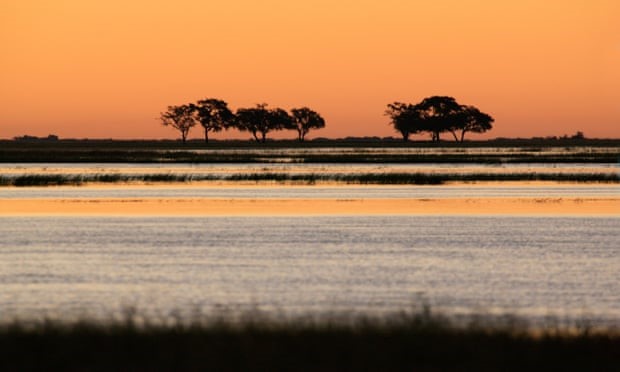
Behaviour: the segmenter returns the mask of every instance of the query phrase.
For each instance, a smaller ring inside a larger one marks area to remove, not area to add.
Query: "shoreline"
[[[76,188],[83,189],[98,188],[102,189],[117,188],[121,189],[132,188],[147,188],[151,189],[166,188],[219,188],[223,187],[240,188],[286,188],[290,187],[301,188],[363,188],[370,187],[393,188],[409,187],[424,188],[449,187],[514,187],[518,186],[531,187],[542,187],[565,186],[586,188],[591,186],[618,187],[618,192],[620,196],[620,178],[617,182],[591,181],[526,180],[506,180],[446,181],[440,184],[386,183],[369,183],[349,182],[330,180],[318,180],[311,183],[306,181],[282,180],[204,180],[178,181],[167,181],[157,182],[136,180],[132,181],[106,182],[85,182],[81,184],[58,184],[18,186],[14,185],[0,185],[0,190],[37,189],[71,189]]]

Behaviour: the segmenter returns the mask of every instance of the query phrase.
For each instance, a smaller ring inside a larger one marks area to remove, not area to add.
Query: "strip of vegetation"
[[[0,370],[7,370],[140,370],[427,370],[563,370],[616,370],[620,357],[620,333],[616,330],[593,331],[588,326],[566,327],[550,327],[535,331],[514,317],[486,319],[480,317],[464,325],[457,325],[449,319],[424,311],[416,314],[399,314],[383,317],[345,315],[330,317],[305,317],[284,320],[261,316],[246,316],[240,321],[194,319],[188,322],[176,321],[168,324],[139,322],[135,316],[116,322],[81,321],[70,323],[47,320],[33,324],[17,321],[0,327]]]
[[[583,151],[560,153],[542,151],[534,154],[530,150],[523,153],[460,153],[456,152],[436,153],[416,153],[364,152],[321,152],[320,150],[304,152],[289,152],[285,150],[281,152],[269,152],[257,150],[246,150],[235,152],[212,150],[206,152],[187,150],[150,150],[138,149],[134,150],[116,149],[50,149],[40,148],[26,151],[11,149],[0,149],[0,163],[195,163],[469,163],[492,164],[531,163],[617,163],[620,159],[620,150],[607,152],[593,152]]]
[[[338,139],[322,138],[317,138],[300,143],[296,140],[268,140],[264,143],[259,143],[255,141],[228,139],[229,140],[210,139],[208,144],[199,139],[188,139],[185,145],[180,140],[123,140],[101,139],[59,139],[55,141],[0,140],[0,148],[5,149],[21,150],[41,148],[50,149],[96,149],[161,150],[168,149],[185,150],[208,149],[245,149],[340,148],[445,148],[490,148],[539,147],[543,148],[558,147],[620,147],[620,139],[593,139],[589,138],[577,139],[560,137],[534,138],[501,138],[486,140],[467,140],[463,142],[446,141],[434,142],[427,140],[419,140],[403,142],[401,138],[387,137],[347,137]]]
[[[0,176],[0,186],[14,186],[18,187],[37,186],[54,186],[71,185],[78,186],[90,183],[179,183],[212,181],[229,182],[268,182],[313,184],[319,182],[329,182],[350,184],[409,185],[440,185],[449,182],[522,181],[588,182],[609,183],[620,183],[620,175],[605,173],[473,173],[466,174],[450,173],[373,173],[345,174],[311,173],[307,174],[273,173],[265,173],[248,173],[225,175],[191,174],[126,174],[54,175],[39,174],[8,176]]]

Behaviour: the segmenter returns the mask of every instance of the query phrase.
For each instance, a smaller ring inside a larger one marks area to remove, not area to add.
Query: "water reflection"
[[[434,307],[452,313],[463,311],[507,311],[532,318],[553,314],[572,317],[587,315],[602,323],[619,325],[620,317],[620,293],[616,276],[620,269],[620,218],[443,217],[439,216],[358,216],[354,217],[285,217],[135,218],[28,218],[0,217],[0,317],[25,316],[48,313],[70,316],[84,313],[106,315],[130,304],[151,313],[193,308],[212,309],[218,306],[243,307],[258,306],[269,311],[283,310],[290,313],[341,310],[384,312],[408,308],[420,293],[424,293]]]

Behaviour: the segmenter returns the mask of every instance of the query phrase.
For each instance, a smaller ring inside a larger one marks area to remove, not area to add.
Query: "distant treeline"
[[[401,134],[404,141],[408,141],[411,134],[428,132],[433,142],[439,142],[441,133],[450,132],[454,137],[455,141],[463,141],[466,132],[482,133],[492,129],[493,118],[476,107],[458,104],[453,97],[443,96],[431,96],[416,104],[397,102],[389,104],[385,114],[391,118],[392,125]]]
[[[244,132],[250,132],[255,142],[265,143],[269,132],[283,130],[293,130],[297,132],[297,142],[305,142],[306,136],[311,130],[324,128],[326,124],[325,119],[317,112],[307,107],[293,108],[288,112],[281,108],[270,108],[264,103],[248,108],[240,108],[234,113],[224,100],[213,98],[208,98],[191,103],[168,107],[166,111],[161,113],[159,119],[164,126],[170,126],[180,132],[182,143],[186,143],[190,130],[199,125],[204,129],[204,142],[208,144],[210,132],[234,129]],[[428,133],[432,143],[438,143],[441,139],[441,134],[447,132],[453,135],[455,142],[464,142],[466,133],[483,133],[492,129],[493,118],[472,105],[461,105],[451,96],[434,96],[425,98],[417,104],[395,102],[388,104],[385,113],[394,129],[399,133],[404,142],[408,142],[411,136],[415,134]],[[523,141],[546,142],[558,140],[585,140],[584,132],[579,131],[572,135],[537,137],[526,139],[497,138],[491,141]],[[320,137],[312,141],[320,142],[394,142],[395,138],[374,136],[360,137],[349,136],[345,138],[332,139]],[[58,142],[58,136],[51,134],[46,137],[40,137],[25,135],[12,138],[18,142]]]
[[[13,139],[0,139],[0,151],[12,149],[21,151],[26,149],[45,148],[53,149],[82,148],[107,148],[164,149],[168,148],[189,149],[201,149],[205,147],[204,139],[187,139],[187,143],[180,148],[178,139],[123,139],[101,138],[63,138],[53,135],[40,137],[28,135],[12,137]],[[390,136],[383,137],[375,136],[349,136],[342,138],[314,137],[301,143],[296,139],[268,139],[265,143],[244,139],[221,139],[215,138],[209,140],[209,148],[274,148],[357,147],[380,148],[384,147],[397,148],[412,148],[413,142],[404,142],[401,138]],[[620,147],[620,139],[608,138],[587,138],[580,131],[572,135],[568,135],[524,138],[514,138],[500,137],[482,140],[467,140],[463,142],[448,141],[436,142],[420,140],[414,142],[416,148],[456,148],[523,147],[528,148],[532,147],[541,148],[562,146],[563,147],[585,146],[590,147]]]
[[[296,130],[298,142],[303,142],[309,130],[325,128],[325,120],[316,112],[306,107],[292,109],[290,113],[280,108],[268,108],[266,104],[259,104],[251,108],[240,108],[234,114],[224,100],[209,98],[192,103],[168,107],[167,111],[160,113],[160,119],[163,125],[172,127],[180,132],[182,141],[185,143],[190,130],[199,124],[203,127],[205,143],[209,141],[209,132],[217,132],[227,128],[250,132],[257,142],[265,142],[268,132],[278,130]],[[401,135],[404,141],[408,141],[411,134],[428,132],[433,142],[439,142],[441,133],[446,132],[452,133],[456,141],[464,141],[465,132],[483,133],[491,129],[494,118],[473,106],[460,105],[453,97],[443,96],[431,96],[416,104],[396,102],[389,104],[385,113],[390,117],[392,125]]]
[[[204,128],[204,141],[209,142],[209,132],[218,132],[224,129],[235,129],[250,132],[257,142],[265,142],[268,132],[278,130],[296,130],[299,142],[303,142],[307,133],[312,129],[317,129],[325,127],[325,120],[316,112],[306,107],[292,109],[290,113],[280,108],[268,108],[266,104],[259,104],[251,108],[240,108],[234,113],[228,108],[228,104],[224,100],[209,98],[192,103],[168,107],[167,111],[160,114],[160,120],[164,126],[171,126],[179,131],[183,142],[185,143],[189,132],[193,127],[199,124]]]
[[[59,136],[51,134],[46,137],[40,137],[28,135],[19,136],[12,138],[16,141],[27,142],[55,142],[59,140]]]

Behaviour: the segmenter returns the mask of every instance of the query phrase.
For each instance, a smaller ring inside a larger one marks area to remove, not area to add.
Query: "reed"
[[[201,317],[184,321],[178,317],[173,323],[150,322],[134,313],[124,319],[111,322],[88,320],[65,322],[48,320],[32,323],[16,321],[0,326],[0,370],[62,369],[67,370],[306,370],[526,370],[615,370],[620,357],[620,333],[613,329],[593,331],[590,327],[572,326],[536,329],[524,326],[525,322],[514,317],[477,317],[468,322],[458,322],[426,310],[416,312],[407,312],[375,317],[351,314],[305,317],[267,316],[261,313],[247,314],[233,320],[223,317]]]
[[[223,182],[255,182],[298,183],[313,184],[319,182],[350,184],[407,185],[439,185],[451,182],[523,181],[542,181],[598,183],[620,183],[620,175],[609,173],[539,173],[531,172],[509,173],[424,173],[420,172],[406,173],[312,173],[302,174],[265,172],[263,173],[243,173],[224,175],[155,173],[151,174],[95,174],[73,175],[51,174],[5,175],[0,176],[0,186],[14,186],[18,187],[71,185],[76,186],[92,183],[177,183],[218,181]]]
[[[620,159],[620,140],[510,140],[476,141],[462,143],[444,142],[439,144],[421,141],[407,143],[391,140],[329,140],[298,143],[291,141],[272,141],[262,144],[245,141],[214,141],[208,144],[193,140],[184,145],[174,141],[63,140],[54,142],[0,141],[0,162],[8,163],[35,162],[49,163],[60,162],[83,163],[95,162],[100,163],[274,163],[290,162],[303,163],[367,163],[371,162],[410,163],[567,163],[617,163]]]

